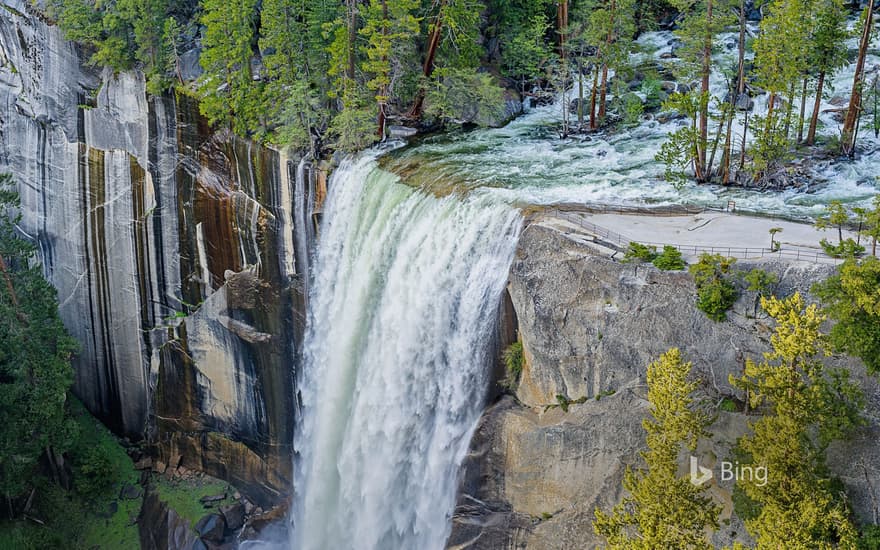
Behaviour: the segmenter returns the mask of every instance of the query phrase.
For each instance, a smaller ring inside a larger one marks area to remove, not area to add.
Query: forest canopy
[[[792,183],[791,159],[820,144],[845,157],[855,155],[861,119],[873,104],[876,131],[878,80],[864,63],[873,32],[875,3],[838,0],[769,0],[761,3],[742,0],[507,0],[211,0],[172,2],[165,0],[52,0],[46,9],[68,35],[90,48],[92,63],[120,70],[139,68],[146,74],[148,92],[158,95],[172,89],[198,97],[203,113],[212,124],[258,141],[324,153],[329,150],[356,151],[387,137],[389,123],[433,129],[452,124],[500,125],[518,112],[521,99],[550,103],[562,97],[562,136],[638,124],[647,112],[683,120],[657,156],[670,181],[783,187]],[[847,64],[855,73],[846,109],[841,109],[841,131],[833,142],[821,135],[822,100],[828,97],[830,79]],[[648,47],[637,39],[646,31],[660,29],[673,30],[672,53],[658,59],[637,55]],[[735,56],[718,56],[723,36],[736,35]],[[709,82],[726,81],[723,95]],[[859,42],[853,53],[848,41]]]

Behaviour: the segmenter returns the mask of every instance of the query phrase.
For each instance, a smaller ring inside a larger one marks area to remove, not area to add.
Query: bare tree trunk
[[[805,121],[806,105],[808,86],[808,79],[805,75],[803,82],[803,87],[801,97],[800,113],[798,121],[798,125],[797,142],[798,144],[802,143],[803,139],[804,125]]]
[[[864,77],[864,69],[866,56],[870,40],[873,18],[874,0],[869,0],[857,59],[851,96],[844,123],[841,140],[841,153],[849,157],[854,154],[856,139],[856,124],[860,116],[862,95],[862,81]]]
[[[709,92],[709,84],[711,69],[712,37],[711,29],[713,14],[713,0],[707,0],[706,15],[706,34],[704,40],[703,48],[701,92],[702,94],[701,100],[699,130],[699,139],[698,162],[701,167],[705,165],[706,159],[706,151],[708,143],[708,118],[709,118],[707,97]]]
[[[790,87],[789,92],[787,97],[788,107],[786,111],[785,118],[785,122],[784,131],[786,140],[788,140],[790,135],[793,111],[795,95],[795,83],[793,82]]]
[[[700,182],[705,181],[703,171],[703,164],[699,161],[700,155],[700,147],[699,140],[694,144],[693,155],[693,164],[695,179]],[[692,118],[692,131],[696,132],[698,125],[698,116],[695,112]]]
[[[771,130],[773,122],[774,112],[776,100],[777,96],[775,92],[771,92],[769,96],[767,115],[767,119],[765,123],[765,133],[768,134]]]
[[[559,54],[564,57],[566,45],[566,32],[568,25],[568,0],[559,0],[557,3],[557,22],[558,42]]]
[[[722,178],[722,182],[725,186],[730,183],[730,165],[732,154],[732,123],[736,113],[736,106],[740,97],[744,95],[746,89],[745,74],[745,49],[746,27],[746,4],[745,0],[740,0],[739,19],[738,62],[738,69],[736,95],[732,100],[732,110],[728,122],[726,152],[727,157],[724,166]],[[746,136],[748,127],[748,110],[744,116],[744,127],[742,144],[741,159],[739,171],[743,169],[745,157]]]
[[[740,22],[738,49],[738,69],[737,92],[738,96],[744,93],[745,91],[745,78],[744,74],[745,54],[746,22],[746,4],[745,0],[741,0],[740,5],[739,24]],[[739,99],[737,97],[734,102],[734,103]]]
[[[596,65],[594,74],[593,85],[591,93],[590,110],[590,129],[594,131],[597,127],[596,112],[597,97],[598,87],[599,67],[600,66]]]
[[[713,176],[713,171],[714,161],[719,144],[724,131],[724,116],[719,122],[719,123],[715,138],[713,142],[712,150],[709,159],[708,163],[705,168],[705,176],[707,180],[711,180]]]
[[[721,169],[722,175],[722,185],[728,185],[730,182],[730,167],[732,152],[732,141],[733,137],[732,132],[732,125],[735,114],[735,109],[731,105],[731,110],[727,119],[726,128],[726,133],[724,149],[722,159],[722,165]]]
[[[606,103],[608,75],[609,68],[607,63],[603,63],[600,91],[599,110],[598,118],[600,123],[604,121],[606,114]],[[614,32],[614,28],[616,21],[616,0],[611,0],[610,9],[610,25],[606,39],[606,47],[609,49],[615,38]]]
[[[819,73],[817,84],[817,89],[815,101],[809,127],[806,143],[810,146],[814,145],[817,128],[818,119],[820,111],[822,95],[826,76],[826,72],[824,70]]]
[[[579,131],[582,131],[584,122],[584,93],[583,70],[582,63],[580,58],[578,58],[578,69],[579,91],[578,114],[578,119]]]
[[[388,86],[383,84],[379,92],[381,99],[377,100],[378,107],[377,128],[377,133],[380,140],[384,140],[387,115],[386,112],[386,103],[389,93]],[[382,31],[383,36],[387,39],[388,31],[388,11],[387,0],[381,0],[383,22]],[[383,57],[383,64],[387,65],[388,61],[387,57]]]
[[[423,74],[427,79],[432,75],[434,68],[434,62],[442,36],[443,12],[448,0],[441,0],[428,44],[425,61],[423,67]],[[422,111],[424,100],[425,90],[421,87],[418,92],[413,105],[409,112],[408,117],[416,120],[421,118]]]
[[[738,173],[743,171],[745,162],[746,152],[747,137],[749,126],[749,115],[747,110],[744,116],[744,124],[741,147],[740,162],[738,170]]]

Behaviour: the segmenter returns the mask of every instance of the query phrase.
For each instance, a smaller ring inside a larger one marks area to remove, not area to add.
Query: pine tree
[[[762,180],[777,163],[784,159],[789,149],[789,134],[797,84],[802,81],[809,68],[810,47],[809,38],[810,13],[812,0],[772,0],[765,9],[767,13],[761,23],[761,32],[754,44],[757,84],[769,92],[768,107],[766,115],[761,122],[752,155],[755,181]],[[781,105],[787,105],[786,112],[780,113]]]
[[[862,232],[862,234],[871,239],[872,247],[872,255],[876,257],[877,255],[877,243],[880,238],[880,195],[875,195],[873,202],[873,208],[866,213],[865,226]]]
[[[51,467],[56,467],[75,436],[75,427],[66,412],[67,393],[74,379],[69,357],[76,351],[76,344],[67,334],[59,318],[56,290],[43,279],[40,267],[35,261],[36,250],[33,244],[19,237],[16,227],[21,218],[11,213],[18,211],[19,203],[9,175],[0,175],[0,294],[0,442],[0,492],[10,499],[19,495],[27,488],[37,470],[38,460],[45,454]]]
[[[758,549],[855,548],[856,531],[850,520],[846,503],[834,489],[825,462],[825,450],[830,442],[845,437],[863,422],[860,416],[864,398],[857,386],[849,380],[847,370],[827,368],[822,361],[828,353],[820,328],[825,319],[815,304],[808,306],[798,293],[786,299],[762,298],[762,306],[778,325],[771,339],[772,351],[765,354],[764,362],[747,361],[743,378],[731,377],[730,382],[746,392],[752,408],[763,407],[764,417],[751,424],[753,433],[740,439],[738,446],[755,467],[764,466],[768,472],[766,484],[746,479],[738,480],[738,487],[761,509],[755,518],[746,520],[746,528],[756,539]]]
[[[430,79],[438,65],[456,69],[475,69],[478,65],[481,52],[478,42],[480,38],[480,15],[486,8],[482,0],[440,0],[436,3],[436,13],[429,20],[427,31],[426,51],[422,67],[422,75],[425,80]],[[420,119],[426,92],[424,86],[420,86],[408,116],[412,119]]]
[[[862,26],[861,37],[854,75],[854,79],[849,103],[841,136],[841,153],[850,157],[854,155],[857,136],[857,125],[862,109],[862,88],[864,84],[864,74],[865,62],[872,35],[874,0],[869,0],[862,18]]]
[[[816,0],[813,31],[811,41],[810,65],[817,73],[816,93],[806,142],[808,146],[814,144],[822,100],[826,79],[830,78],[838,68],[842,67],[847,61],[844,43],[848,35],[846,28],[846,11],[843,4],[843,0]]]
[[[367,87],[376,93],[378,117],[378,137],[384,138],[387,111],[387,106],[392,94],[392,82],[396,80],[402,70],[401,53],[401,45],[409,42],[419,29],[419,20],[413,15],[418,5],[418,0],[372,0],[367,11],[365,27],[359,32],[367,38],[366,54],[367,58],[363,65],[364,72],[373,76],[367,83]]]
[[[200,62],[205,72],[199,87],[202,97],[200,108],[211,124],[229,125],[240,136],[263,130],[260,118],[264,118],[259,87],[255,82],[251,64],[253,55],[252,46],[255,36],[255,23],[257,0],[202,0],[202,14],[201,21],[204,26]]]
[[[586,51],[586,46],[592,46],[593,78],[589,104],[590,129],[596,129],[604,122],[607,110],[608,71],[613,71],[618,75],[623,74],[628,65],[629,57],[634,48],[632,37],[635,35],[635,0],[595,0],[579,3],[573,13],[576,24],[571,42],[573,47],[580,52]]]
[[[689,80],[696,78],[700,80],[700,89],[694,92],[699,102],[697,132],[698,137],[693,166],[697,181],[702,182],[708,181],[711,177],[706,168],[708,141],[709,109],[710,98],[709,85],[712,68],[713,41],[716,35],[730,23],[729,11],[726,0],[671,0],[670,4],[685,15],[676,32],[682,43],[679,53],[681,61],[674,68]]]
[[[259,44],[266,73],[263,103],[273,126],[267,138],[273,143],[300,148],[310,147],[316,153],[317,141],[315,136],[325,131],[328,123],[328,108],[322,103],[327,83],[327,43],[320,28],[336,16],[336,10],[321,9],[322,4],[309,2],[305,0],[263,0],[260,15],[260,35]]]
[[[830,339],[835,348],[862,359],[871,374],[880,374],[880,260],[872,256],[860,261],[850,258],[840,267],[839,272],[821,283],[814,286],[813,291],[822,301],[829,316],[837,322],[830,331]]]
[[[850,213],[840,200],[832,200],[829,204],[824,214],[816,219],[816,228],[820,230],[828,228],[836,228],[838,235],[838,244],[843,244],[843,227],[850,222]]]
[[[706,428],[711,422],[710,416],[700,410],[693,396],[698,384],[689,379],[693,365],[684,362],[678,349],[672,348],[648,366],[647,379],[651,418],[643,421],[647,436],[648,450],[642,453],[647,468],[643,470],[627,470],[623,484],[629,495],[609,513],[596,509],[595,514],[594,531],[607,540],[607,548],[614,550],[650,550],[670,548],[711,549],[711,545],[706,538],[706,528],[717,528],[719,509],[705,493],[705,487],[693,484],[688,478],[677,476],[679,452],[683,447],[695,451],[699,439],[707,435]]]

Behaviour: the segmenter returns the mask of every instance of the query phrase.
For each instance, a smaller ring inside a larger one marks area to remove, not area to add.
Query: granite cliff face
[[[678,346],[695,367],[703,396],[715,402],[737,393],[728,385],[728,373],[740,374],[746,358],[758,358],[768,347],[772,326],[762,314],[753,319],[755,295],[745,292],[725,323],[714,323],[694,307],[695,293],[691,277],[683,272],[662,272],[650,265],[622,264],[608,257],[600,248],[561,231],[548,221],[531,224],[523,233],[512,269],[509,289],[527,359],[515,397],[504,397],[485,411],[462,469],[459,497],[448,547],[464,549],[517,548],[554,549],[595,548],[600,545],[592,530],[593,510],[598,506],[607,509],[622,497],[621,482],[625,465],[640,465],[638,451],[645,445],[641,420],[648,413],[644,377],[646,365],[669,347]],[[880,388],[856,361],[844,360],[862,382],[868,403],[869,425],[852,440],[830,449],[828,462],[845,483],[858,519],[876,523],[880,456],[876,445],[880,432]],[[708,467],[713,459],[724,460],[737,437],[747,429],[745,414],[722,412],[711,429],[715,435],[698,450]],[[830,266],[765,263],[758,266],[781,276],[778,293],[807,292],[812,283],[829,275]],[[719,547],[747,535],[741,521],[732,513],[731,484],[724,482],[711,489],[724,504],[723,527],[713,542]],[[558,395],[585,402],[568,406],[568,413],[555,406]],[[755,267],[739,261],[740,270]]]
[[[58,291],[62,319],[82,347],[75,361],[75,392],[91,410],[119,433],[150,442],[159,461],[182,455],[182,464],[234,482],[264,507],[283,498],[289,484],[296,344],[302,332],[304,262],[309,244],[315,175],[279,153],[209,129],[193,100],[183,97],[147,97],[142,74],[101,72],[82,65],[83,54],[20,0],[0,2],[0,170],[14,173],[21,194],[23,219],[21,231],[38,242],[45,274]]]

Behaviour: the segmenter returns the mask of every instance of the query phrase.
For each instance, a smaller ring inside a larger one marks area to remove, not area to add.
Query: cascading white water
[[[456,474],[480,414],[486,389],[488,354],[500,300],[522,222],[519,212],[487,197],[432,196],[397,182],[397,177],[378,168],[371,158],[344,162],[332,175],[316,259],[301,380],[302,418],[295,444],[298,452],[291,547],[298,550],[351,549],[440,549],[448,536],[456,486]]]
[[[314,209],[314,193],[309,190],[310,185],[307,179],[308,173],[306,169],[309,159],[304,157],[298,164],[294,186],[293,209],[293,217],[295,241],[296,272],[301,274],[305,291],[308,292],[308,282],[310,270],[310,243],[315,243],[315,236],[312,223],[310,219],[310,214]]]

